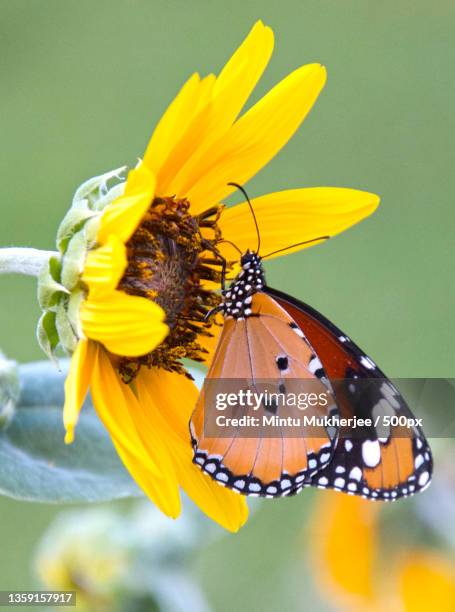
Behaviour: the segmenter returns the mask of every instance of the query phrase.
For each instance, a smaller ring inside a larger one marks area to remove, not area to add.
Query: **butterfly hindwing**
[[[334,382],[334,391],[341,417],[371,418],[373,422],[382,423],[379,429],[374,426],[365,428],[358,434],[350,427],[340,428],[338,440],[333,457],[327,466],[313,474],[306,484],[323,488],[331,488],[371,499],[393,500],[410,495],[426,488],[431,480],[432,468],[432,458],[430,448],[420,427],[414,424],[409,428],[402,425],[387,426],[383,417],[402,416],[411,421],[415,420],[403,397],[371,359],[354,343],[333,324],[311,307],[283,293],[267,287],[266,291],[294,319],[313,347],[329,379]]]

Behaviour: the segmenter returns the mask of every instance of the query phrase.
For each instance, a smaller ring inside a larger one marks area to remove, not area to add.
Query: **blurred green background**
[[[56,229],[77,186],[87,178],[126,163],[131,165],[142,154],[155,123],[191,71],[217,72],[258,17],[274,28],[277,51],[252,100],[300,64],[318,61],[328,66],[329,82],[301,130],[271,164],[247,186],[250,196],[291,187],[328,185],[361,188],[381,194],[383,204],[373,217],[321,247],[266,263],[269,283],[312,304],[339,325],[393,377],[454,377],[455,344],[453,267],[455,210],[454,134],[455,128],[455,86],[453,80],[455,16],[454,2],[345,0],[341,2],[297,0],[251,2],[126,0],[4,0],[0,2],[1,106],[0,244],[53,249]],[[297,498],[264,505],[255,519],[236,537],[227,536],[195,558],[195,570],[212,604],[219,611],[236,609],[297,610],[304,589],[309,598],[305,577],[305,541],[300,537],[314,494],[306,492]],[[0,589],[32,587],[29,562],[34,543],[59,508],[0,500]],[[38,314],[34,282],[27,278],[0,278],[0,347],[11,357],[24,362],[42,357],[33,337]]]

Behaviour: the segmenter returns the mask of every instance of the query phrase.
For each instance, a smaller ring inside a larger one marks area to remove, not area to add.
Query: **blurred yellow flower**
[[[440,612],[450,612],[455,610],[455,563],[438,553],[423,549],[408,550],[406,556],[400,560],[398,577],[399,581],[399,591],[405,612],[425,612],[431,608]]]
[[[51,590],[76,591],[77,608],[85,610],[112,610],[119,585],[124,581],[132,561],[130,551],[124,546],[118,534],[119,528],[114,515],[99,509],[91,513],[69,514],[70,522],[67,516],[58,517],[53,526],[40,543],[34,561],[36,573],[44,587]]]
[[[151,611],[156,612],[209,612],[209,608],[191,572],[194,555],[200,550],[202,534],[205,545],[221,535],[220,531],[213,530],[190,508],[178,525],[171,524],[158,509],[145,501],[117,508],[95,507],[65,511],[58,514],[40,539],[33,555],[33,568],[39,583],[46,590],[76,591],[76,609],[97,612]]]
[[[340,495],[336,492],[327,491],[315,513],[317,524],[313,525],[315,536],[315,544],[316,550],[313,558],[317,564],[317,570],[326,592],[332,592],[336,601],[344,601],[351,606],[346,609],[364,609],[375,600],[374,581],[374,565],[377,546],[377,535],[376,524],[379,505],[355,496]]]
[[[213,351],[217,328],[204,323],[204,316],[218,301],[220,255],[230,260],[233,252],[228,239],[245,250],[255,244],[255,228],[246,202],[225,210],[220,202],[234,190],[229,182],[246,183],[285,145],[308,113],[325,83],[326,69],[319,64],[303,65],[285,78],[245,113],[238,116],[271,58],[273,44],[273,31],[259,21],[219,74],[201,78],[197,73],[190,77],[158,123],[142,160],[129,174],[123,193],[104,207],[99,219],[95,239],[82,268],[82,298],[77,305],[77,340],[66,385],[64,416],[67,443],[72,441],[81,406],[89,386],[96,408],[128,470],[145,492],[167,516],[177,517],[180,511],[179,487],[183,488],[208,516],[234,532],[248,518],[245,499],[219,486],[193,465],[188,423],[197,398],[197,388],[185,375],[181,359],[207,360]],[[380,201],[374,194],[348,189],[323,187],[291,190],[261,196],[252,202],[260,225],[262,249],[266,252],[324,235],[335,235],[372,213]]]
[[[411,547],[388,542],[395,550],[394,556],[382,554],[381,547],[379,521],[380,506],[354,496],[339,495],[335,492],[325,492],[316,508],[311,526],[313,533],[313,550],[312,561],[316,564],[315,569],[321,592],[337,610],[379,612],[394,610],[406,612],[422,612],[430,610],[445,612],[455,610],[455,564],[439,552],[421,547]]]

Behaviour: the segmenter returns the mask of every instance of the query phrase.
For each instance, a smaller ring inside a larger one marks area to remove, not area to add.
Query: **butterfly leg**
[[[221,283],[222,291],[225,292],[225,287],[227,267],[227,261],[216,248],[209,242],[202,238],[202,246],[211,252],[215,256],[214,260],[210,261],[206,259],[204,263],[214,263],[221,266]]]
[[[204,321],[206,321],[211,317],[215,315],[216,313],[224,311],[224,304],[221,304],[207,312],[205,316],[204,317]]]

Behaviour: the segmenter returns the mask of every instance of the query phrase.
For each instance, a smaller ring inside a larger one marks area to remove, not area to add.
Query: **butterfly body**
[[[252,306],[253,295],[262,290],[265,285],[265,276],[260,257],[254,253],[248,252],[242,256],[241,263],[241,270],[237,277],[227,290],[223,292],[222,310],[225,318],[232,317],[237,320],[242,320],[253,315]]]
[[[372,420],[358,437],[350,426],[322,426],[316,429],[302,427],[301,435],[289,435],[279,428],[279,434],[260,437],[244,437],[239,429],[231,429],[227,435],[206,435],[204,429],[205,418],[216,410],[206,390],[202,390],[190,423],[195,464],[219,483],[245,495],[276,497],[298,493],[306,486],[330,488],[374,500],[393,500],[410,495],[427,487],[431,479],[432,463],[431,452],[422,431],[416,425],[408,432],[398,425],[377,429],[378,417],[412,414],[401,395],[370,358],[361,351],[347,336],[311,307],[267,286],[260,255],[248,251],[241,257],[241,271],[224,293],[220,309],[224,316],[224,325],[207,378],[210,383],[224,385],[227,380],[242,381],[251,389],[258,390],[265,379],[276,393],[288,393],[308,383],[313,391],[329,398],[325,406],[314,406],[305,412],[306,416]],[[271,411],[269,405],[260,408],[263,415]],[[275,408],[274,412],[280,414],[283,408]]]

